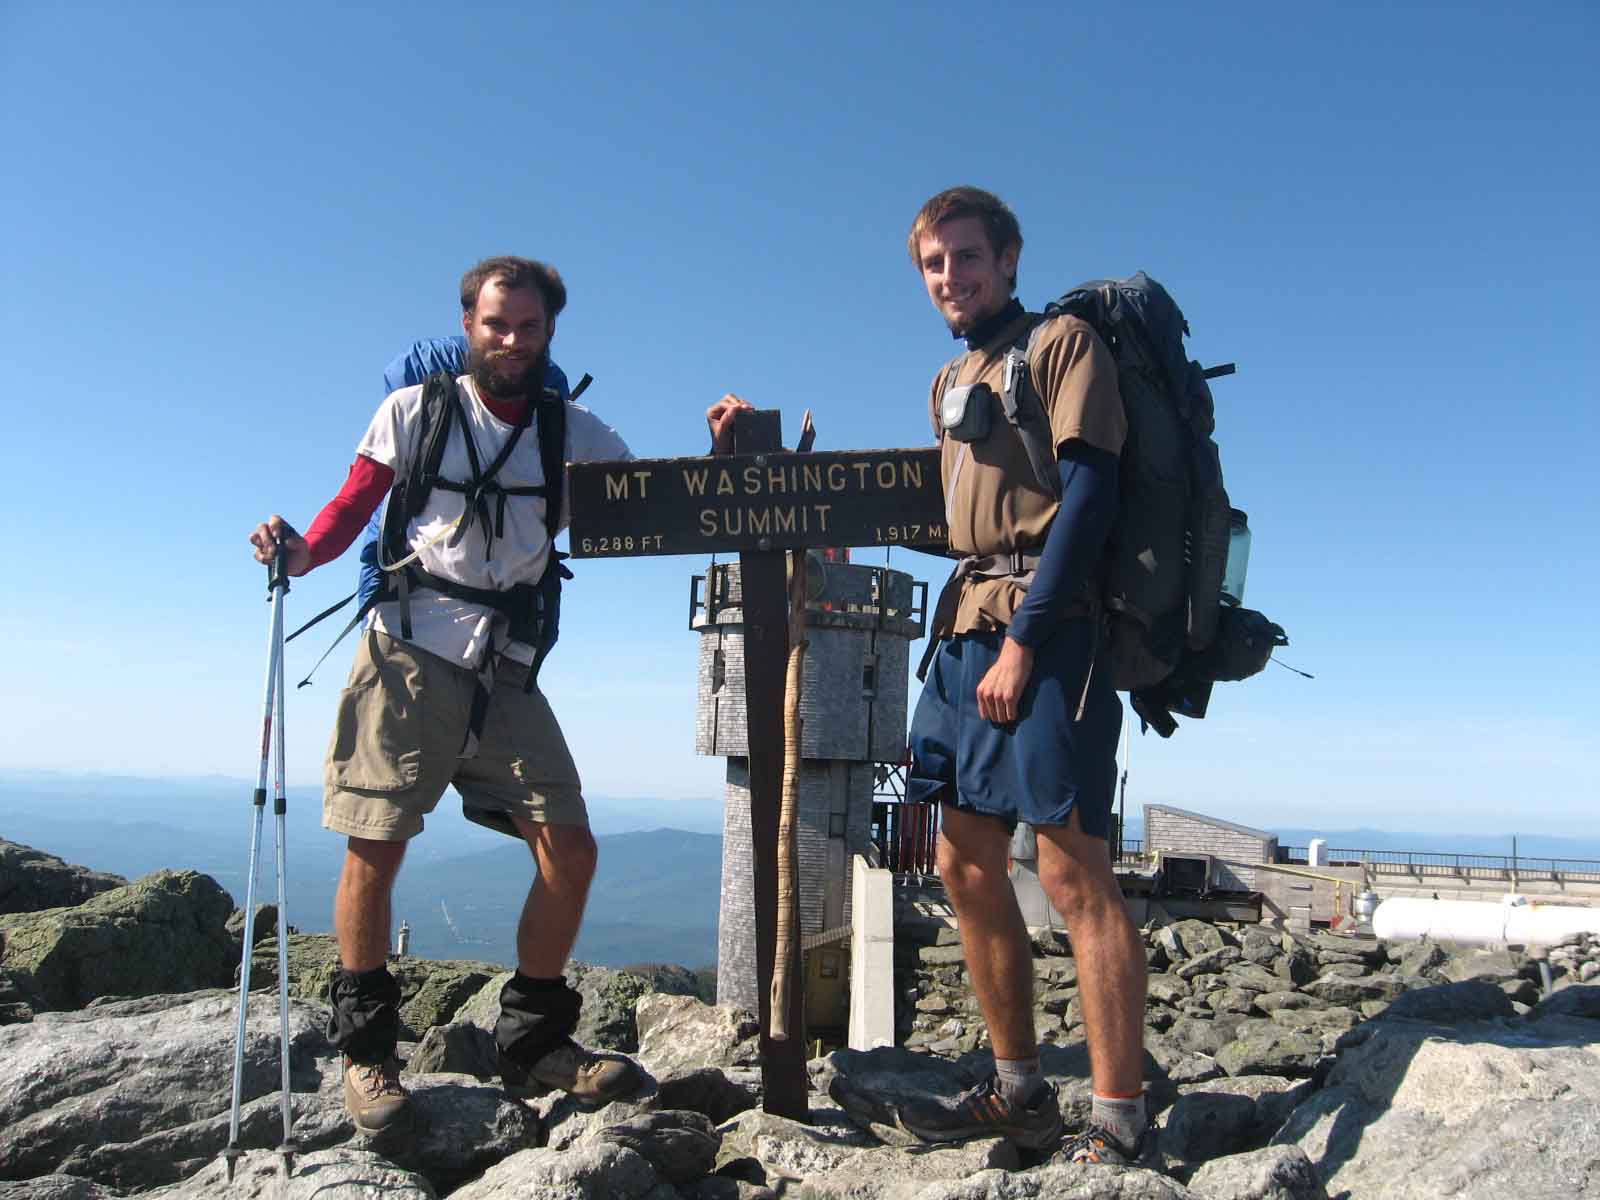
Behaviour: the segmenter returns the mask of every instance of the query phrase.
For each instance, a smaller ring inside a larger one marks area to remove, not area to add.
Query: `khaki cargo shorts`
[[[518,838],[511,816],[544,823],[587,826],[587,815],[576,767],[552,710],[540,690],[524,693],[525,666],[501,658],[477,756],[460,758],[476,685],[476,673],[371,628],[366,630],[339,707],[325,766],[324,827],[347,835],[380,841],[402,841],[418,834],[448,785],[455,784],[468,819]]]

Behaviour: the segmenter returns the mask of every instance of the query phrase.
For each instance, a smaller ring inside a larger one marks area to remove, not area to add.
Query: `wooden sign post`
[[[783,700],[790,634],[784,550],[812,547],[899,545],[938,550],[946,540],[937,448],[798,453],[781,450],[781,414],[774,410],[741,411],[736,419],[734,454],[713,457],[570,464],[568,482],[572,516],[570,543],[574,558],[739,552],[743,604],[749,786],[764,1110],[794,1119],[807,1119],[806,1041],[800,987],[792,987],[785,1019],[786,1039],[771,1039],[771,984],[776,954],[778,829],[784,755]],[[788,965],[791,980],[801,979],[797,938]]]

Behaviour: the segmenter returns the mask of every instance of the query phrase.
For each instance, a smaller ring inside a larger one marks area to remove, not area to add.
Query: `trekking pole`
[[[271,608],[268,637],[268,662],[264,691],[260,766],[252,797],[253,815],[244,910],[244,922],[228,1142],[223,1154],[230,1183],[242,1152],[238,1144],[240,1126],[244,1051],[253,944],[257,873],[270,757],[276,747],[276,777],[278,913],[280,1000],[280,1031],[284,1096],[284,1150],[292,1170],[288,1094],[287,997],[283,859],[284,769],[282,733],[283,693],[283,601],[289,587],[285,555],[281,546],[267,569]]]

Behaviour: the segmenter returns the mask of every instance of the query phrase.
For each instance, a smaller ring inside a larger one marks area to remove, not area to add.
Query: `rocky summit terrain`
[[[1479,1197],[1560,1198],[1600,1195],[1600,947],[1586,938],[1550,951],[1551,991],[1541,990],[1539,964],[1518,953],[1181,922],[1148,929],[1147,1075],[1166,1171],[1075,1166],[1025,1156],[999,1139],[924,1148],[899,1128],[896,1109],[908,1096],[953,1095],[990,1067],[958,949],[948,929],[903,929],[896,960],[901,1047],[835,1051],[810,1062],[811,1118],[802,1124],[762,1112],[755,1022],[748,1012],[700,1002],[691,973],[668,966],[617,971],[572,965],[585,999],[582,1040],[637,1056],[652,1078],[640,1096],[586,1113],[558,1093],[522,1104],[497,1087],[491,1030],[504,971],[490,964],[398,959],[407,1079],[419,1120],[409,1143],[383,1146],[358,1136],[343,1110],[338,1058],[325,1036],[324,990],[336,956],[328,937],[292,934],[289,947],[291,1100],[298,1151],[289,1175],[279,1154],[277,955],[271,910],[258,916],[246,1041],[241,1142],[245,1150],[231,1183],[219,1154],[227,1142],[242,916],[210,878],[166,870],[127,884],[0,841],[0,1200],[101,1200],[112,1197],[455,1198],[459,1200],[747,1200],[775,1196],[844,1200],[1124,1200]],[[1082,1124],[1090,1098],[1072,948],[1061,935],[1040,935],[1035,944],[1036,1006],[1045,1059],[1070,1129]]]

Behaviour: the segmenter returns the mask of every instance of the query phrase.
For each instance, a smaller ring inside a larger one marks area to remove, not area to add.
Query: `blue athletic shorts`
[[[969,632],[944,641],[937,652],[914,715],[909,736],[912,763],[906,798],[913,801],[941,800],[969,812],[998,817],[1012,827],[1020,821],[1036,825],[1065,825],[1076,808],[1084,832],[1107,839],[1116,777],[1116,754],[1123,709],[1103,663],[1091,673],[1082,720],[1075,720],[1098,633],[1093,622],[1068,620],[1036,650],[1034,668],[1019,704],[1019,720],[1003,727],[978,716],[975,688],[998,657],[1004,632]]]

